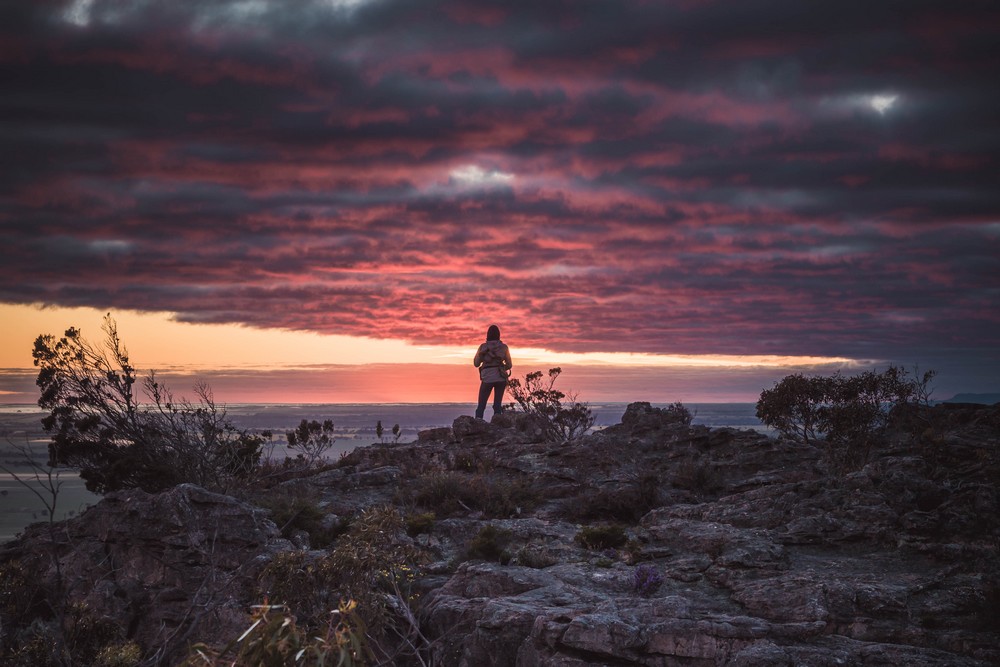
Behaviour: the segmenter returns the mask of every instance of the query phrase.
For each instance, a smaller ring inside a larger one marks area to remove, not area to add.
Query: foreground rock
[[[77,626],[93,637],[80,637],[80,642],[95,642],[94,648],[129,640],[144,648],[147,655],[168,664],[194,640],[212,636],[236,636],[246,628],[247,601],[254,589],[257,576],[274,554],[292,548],[260,509],[192,485],[183,485],[154,496],[138,490],[108,494],[98,505],[53,530],[45,524],[34,524],[16,541],[0,547],[0,563],[17,563],[25,577],[5,583],[19,588],[18,595],[54,597],[61,588],[70,603],[65,613],[71,639]]]
[[[424,432],[415,443],[363,448],[323,474],[287,482],[270,493],[306,494],[331,517],[347,517],[369,507],[394,504],[423,521],[410,539],[426,553],[416,610],[421,632],[431,643],[420,648],[424,659],[442,665],[986,665],[1000,663],[1000,506],[996,482],[1000,475],[1000,408],[946,407],[907,416],[861,471],[832,475],[819,449],[749,431],[688,426],[666,411],[633,403],[620,424],[566,445],[538,443],[539,427],[522,417],[504,417],[492,425],[462,417],[450,428]],[[187,486],[159,496],[116,494],[68,525],[70,538],[58,547],[70,595],[120,622],[127,637],[136,639],[149,654],[172,631],[203,640],[232,639],[234,627],[245,627],[247,606],[258,601],[253,583],[262,566],[291,545],[251,506]],[[0,561],[27,560],[44,572],[47,532],[37,527],[0,551]],[[193,624],[185,614],[207,595],[221,601],[210,616]],[[295,537],[304,548],[311,537],[303,533]]]

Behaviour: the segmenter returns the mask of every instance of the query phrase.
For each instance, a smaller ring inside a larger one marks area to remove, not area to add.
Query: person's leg
[[[492,386],[492,385],[485,383],[481,383],[478,396],[478,404],[475,417],[479,419],[483,419],[486,406]]]
[[[503,398],[506,385],[506,382],[501,382],[493,384],[494,390],[494,399],[493,406],[494,414],[502,414],[503,410],[502,405]]]

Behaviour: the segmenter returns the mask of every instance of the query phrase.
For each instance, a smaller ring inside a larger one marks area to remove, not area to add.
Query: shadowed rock
[[[423,634],[435,642],[424,654],[443,665],[987,665],[1000,663],[1000,509],[996,481],[1000,472],[1000,408],[967,406],[925,410],[902,416],[865,468],[842,476],[828,472],[821,449],[748,431],[690,426],[668,411],[642,403],[629,405],[622,423],[560,446],[541,442],[541,428],[523,415],[500,415],[490,423],[463,416],[449,427],[422,432],[416,442],[360,448],[332,470],[285,484],[285,490],[314,494],[320,507],[340,517],[389,502],[436,518],[411,539],[428,557],[417,612]],[[193,487],[180,487],[162,495],[116,494],[65,526],[68,537],[58,545],[71,596],[127,623],[131,634],[147,647],[174,628],[191,628],[192,639],[232,638],[253,599],[252,578],[277,551],[292,548],[258,509]],[[28,559],[45,578],[48,532],[37,526],[0,551],[0,560]],[[184,611],[211,590],[222,603],[213,619],[185,626]],[[663,582],[652,592],[637,585],[638,566],[650,568]],[[624,532],[626,543],[604,546],[599,540],[609,524]],[[472,549],[476,540],[493,539],[489,549]]]

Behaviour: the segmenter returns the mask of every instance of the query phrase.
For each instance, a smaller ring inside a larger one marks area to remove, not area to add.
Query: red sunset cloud
[[[518,344],[561,351],[813,355],[920,361],[926,358],[976,360],[1000,371],[1000,252],[996,68],[1000,12],[986,4],[951,6],[919,1],[891,9],[858,1],[806,8],[790,0],[755,8],[739,3],[596,2],[591,4],[364,1],[347,10],[324,3],[136,3],[20,3],[0,9],[0,66],[7,84],[2,102],[4,179],[0,180],[0,301],[176,312],[183,321],[232,323],[460,345],[481,337],[484,323],[500,321]]]

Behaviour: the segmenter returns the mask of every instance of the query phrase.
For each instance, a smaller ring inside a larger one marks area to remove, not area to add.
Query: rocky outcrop
[[[168,663],[193,640],[216,636],[237,636],[246,627],[247,607],[258,573],[274,554],[292,548],[261,509],[186,483],[158,495],[136,490],[112,493],[79,517],[51,528],[44,524],[34,524],[16,541],[0,547],[0,563],[16,562],[33,576],[20,584],[50,594],[61,589],[76,610],[85,610],[89,618],[111,620],[118,632]]]
[[[943,408],[898,416],[899,429],[888,436],[863,469],[842,475],[828,472],[821,449],[755,432],[690,426],[674,412],[633,403],[619,424],[566,444],[541,443],[539,425],[523,415],[504,415],[490,423],[461,417],[450,427],[423,432],[414,443],[359,448],[333,469],[282,485],[283,492],[308,493],[325,512],[344,517],[376,505],[394,504],[425,521],[411,540],[426,555],[416,611],[425,638],[424,658],[441,665],[987,665],[1000,663],[1000,498],[1000,408]],[[221,637],[244,620],[256,571],[279,551],[291,549],[258,509],[190,486],[160,495],[116,494],[66,526],[70,537],[58,546],[71,594],[118,618],[148,647],[179,628],[197,638]],[[180,613],[206,594],[229,596],[212,620],[186,625]],[[37,528],[0,551],[0,561],[41,551],[48,533]]]

